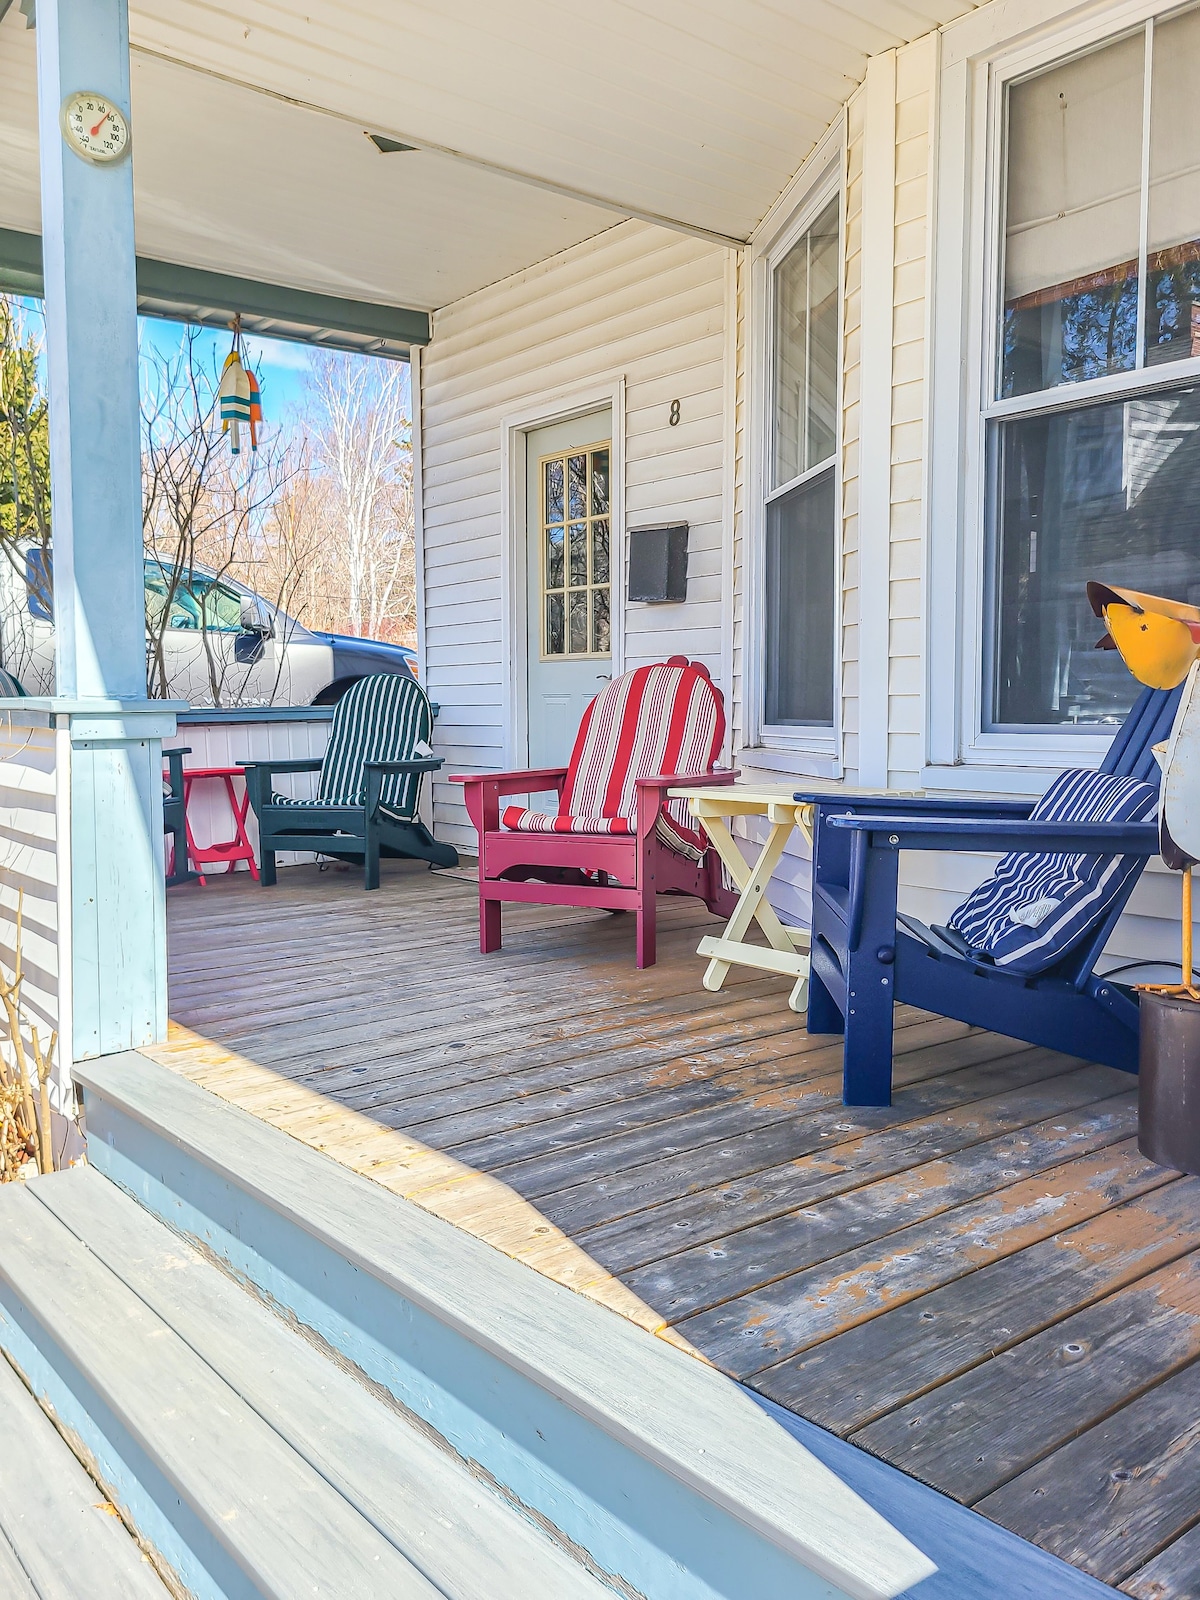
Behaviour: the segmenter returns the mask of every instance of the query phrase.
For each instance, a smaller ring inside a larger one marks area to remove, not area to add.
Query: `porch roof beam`
[[[235,312],[241,312],[243,328],[261,335],[407,360],[413,347],[427,345],[431,335],[428,312],[353,300],[275,285],[139,256],[136,260],[137,301],[140,314],[226,328]],[[41,239],[38,235],[0,228],[0,291],[42,297],[43,290]]]

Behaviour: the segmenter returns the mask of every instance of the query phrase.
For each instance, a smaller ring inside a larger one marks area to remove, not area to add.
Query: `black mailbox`
[[[681,602],[687,599],[688,524],[684,522],[654,527],[629,530],[628,600],[656,602]]]

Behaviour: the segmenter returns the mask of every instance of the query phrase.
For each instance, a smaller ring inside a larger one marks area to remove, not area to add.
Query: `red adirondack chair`
[[[717,915],[731,916],[737,897],[724,886],[719,858],[688,816],[685,801],[667,799],[668,788],[705,779],[714,783],[732,782],[736,773],[713,771],[725,732],[723,700],[704,666],[674,656],[666,662],[639,668],[612,681],[585,711],[568,767],[451,778],[464,784],[466,806],[479,835],[480,947],[484,954],[501,948],[501,902],[551,903],[636,911],[637,967],[655,964],[656,893],[696,895]],[[560,799],[553,815],[515,804],[500,809],[503,796],[531,795],[554,790]]]

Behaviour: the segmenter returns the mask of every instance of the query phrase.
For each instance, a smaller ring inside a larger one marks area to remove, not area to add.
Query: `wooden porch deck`
[[[786,1006],[786,983],[743,973],[716,997],[702,990],[695,944],[712,919],[692,902],[660,900],[659,966],[637,973],[630,918],[539,908],[506,909],[504,951],[478,955],[473,888],[460,878],[386,863],[383,888],[365,896],[356,874],[291,868],[270,892],[241,875],[170,895],[172,1040],[152,1054],[197,1082],[553,1277],[700,1355],[793,1411],[845,1437],[1139,1600],[1183,1600],[1200,1594],[1200,1182],[1149,1165],[1136,1150],[1136,1094],[1124,1075],[908,1010],[897,1021],[894,1107],[849,1111],[840,1104],[840,1042],[808,1036]]]

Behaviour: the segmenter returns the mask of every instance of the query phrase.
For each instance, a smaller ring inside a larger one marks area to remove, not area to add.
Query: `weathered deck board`
[[[352,874],[291,868],[272,892],[237,877],[170,896],[172,1040],[154,1052],[164,1063],[494,1245],[748,1381],[761,1392],[1144,1600],[1200,1596],[1200,1431],[1193,1421],[1200,1380],[1200,1183],[1150,1166],[1136,1151],[1136,1095],[1125,1076],[900,1007],[897,1013],[894,1106],[851,1110],[840,1105],[840,1041],[809,1037],[786,1007],[786,983],[735,969],[721,995],[704,992],[694,945],[713,922],[695,902],[660,900],[659,965],[636,971],[631,919],[558,908],[506,908],[503,952],[478,955],[473,891],[462,880],[393,866],[378,893],[364,896]]]
[[[1136,1600],[1191,1600],[1196,1593],[1196,1574],[1200,1569],[1200,1523],[1197,1523],[1120,1586]]]
[[[949,1382],[962,1373],[1126,1285],[1135,1283],[1197,1246],[1197,1194],[1191,1182],[1172,1182],[1119,1208],[997,1262],[876,1319],[839,1334],[802,1357],[771,1370],[757,1386],[784,1405],[803,1405],[806,1416],[841,1434],[857,1437],[856,1430]]]
[[[1200,1257],[1195,1252],[1127,1288],[1082,1310],[875,1423],[855,1436],[856,1442],[944,1491],[971,1501],[979,1500],[1200,1356]],[[1019,1407],[1005,1403],[1018,1393],[1024,1400]]]
[[[1200,1474],[1196,1469],[1194,1449],[1200,1434],[1200,1364],[1194,1364],[1138,1398],[983,1501],[980,1510],[1106,1582],[1119,1584],[1200,1517]]]

